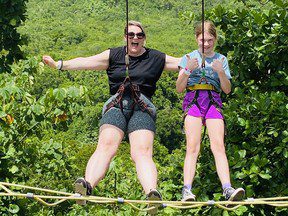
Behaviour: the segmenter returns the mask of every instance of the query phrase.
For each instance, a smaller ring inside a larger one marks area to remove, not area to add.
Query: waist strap
[[[209,84],[196,84],[192,86],[188,86],[187,89],[187,91],[200,90],[211,90],[216,91],[216,89],[213,85]]]

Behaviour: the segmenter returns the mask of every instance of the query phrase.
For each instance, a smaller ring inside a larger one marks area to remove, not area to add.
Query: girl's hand
[[[218,74],[221,73],[225,73],[223,66],[223,64],[224,58],[220,59],[222,60],[217,59],[213,61],[212,66],[213,71],[217,72]]]
[[[196,58],[192,58],[192,60],[188,54],[186,55],[187,61],[186,68],[190,70],[191,72],[199,67],[198,59]]]
[[[57,62],[56,62],[49,56],[43,56],[42,59],[45,64],[52,68],[56,68],[57,66]]]

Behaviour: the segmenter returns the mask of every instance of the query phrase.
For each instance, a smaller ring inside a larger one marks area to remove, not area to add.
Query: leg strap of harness
[[[222,109],[216,101],[215,101],[211,91],[208,91],[209,98],[210,102],[209,103],[207,111],[206,109],[205,117],[207,113],[212,105],[214,105],[217,110],[218,110],[221,115],[223,119],[224,125],[224,135],[227,135],[227,130],[226,123],[223,113]]]
[[[141,111],[145,112],[146,110],[148,114],[152,116],[152,112],[151,110],[145,102],[141,99],[140,98],[140,89],[138,85],[132,84],[131,83],[130,87],[132,94],[133,99],[134,101],[134,105],[137,104],[141,110]]]
[[[193,100],[189,103],[184,112],[183,117],[183,123],[185,119],[185,116],[186,118],[188,112],[191,107],[195,104],[200,111],[200,107],[199,104],[197,100],[199,95],[199,91],[196,90]]]
[[[141,110],[141,111],[145,112],[146,110],[148,114],[152,116],[152,111],[145,102],[141,99],[140,98],[140,89],[138,85],[131,83],[129,78],[127,76],[124,81],[120,86],[117,92],[118,93],[117,97],[107,104],[107,107],[105,111],[103,112],[105,113],[110,109],[116,105],[119,104],[121,111],[123,112],[122,98],[125,90],[125,86],[126,82],[130,81],[129,85],[132,95],[132,97],[134,101],[133,108],[137,104]]]
[[[117,92],[117,94],[118,94],[116,98],[115,98],[110,102],[108,103],[106,108],[104,112],[104,114],[113,107],[118,104],[120,105],[120,108],[123,112],[122,99],[125,88],[124,84],[125,86],[124,82],[123,84],[121,84]]]

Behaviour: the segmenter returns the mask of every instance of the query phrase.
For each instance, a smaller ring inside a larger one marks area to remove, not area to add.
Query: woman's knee
[[[134,162],[135,162],[140,159],[146,158],[147,159],[152,159],[152,151],[153,153],[152,148],[154,147],[150,146],[138,146],[138,147],[131,149],[131,157]]]
[[[112,156],[113,157],[115,156],[118,148],[119,144],[114,142],[111,140],[101,140],[101,143],[99,140],[96,151],[99,153],[108,154]]]

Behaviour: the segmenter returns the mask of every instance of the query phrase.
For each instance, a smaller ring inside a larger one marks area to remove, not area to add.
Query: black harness
[[[123,112],[123,101],[122,101],[125,90],[130,90],[133,101],[132,109],[133,111],[136,104],[137,104],[141,110],[141,111],[145,112],[145,111],[150,115],[152,116],[152,111],[150,107],[140,98],[141,94],[141,92],[139,86],[139,85],[132,83],[129,76],[128,75],[120,86],[116,94],[117,94],[116,98],[107,104],[106,110],[103,112],[105,113],[110,109],[113,107],[114,107],[119,104],[119,106],[122,112]]]

